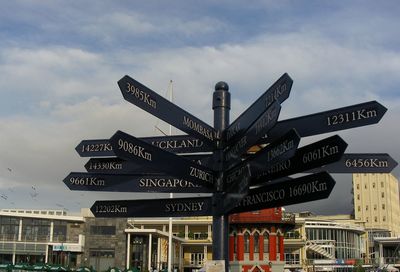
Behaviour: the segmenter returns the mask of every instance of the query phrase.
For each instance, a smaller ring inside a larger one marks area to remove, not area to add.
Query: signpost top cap
[[[229,89],[229,87],[227,83],[223,81],[219,81],[221,82],[216,83],[215,87],[215,91],[223,90],[224,91],[228,91]]]

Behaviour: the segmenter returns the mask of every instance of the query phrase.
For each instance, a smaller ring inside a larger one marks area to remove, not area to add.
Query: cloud
[[[370,101],[377,100],[389,109],[382,121],[377,125],[338,132],[350,145],[348,151],[360,153],[387,152],[400,162],[400,148],[396,143],[400,130],[395,126],[400,112],[400,103],[398,93],[400,66],[400,54],[394,45],[399,38],[390,31],[395,26],[391,10],[383,15],[371,13],[368,8],[371,4],[361,7],[360,15],[355,14],[348,4],[330,4],[331,12],[325,13],[327,7],[307,7],[302,4],[290,5],[286,2],[259,1],[243,8],[238,2],[234,2],[221,13],[222,6],[211,0],[206,7],[192,7],[183,1],[181,9],[168,9],[150,1],[133,8],[129,5],[104,3],[93,5],[93,11],[89,13],[75,4],[63,6],[47,1],[33,8],[41,13],[29,12],[30,2],[23,1],[16,5],[20,8],[16,17],[4,14],[17,7],[8,3],[0,13],[15,33],[0,29],[0,36],[5,42],[0,45],[0,91],[2,98],[0,105],[0,164],[6,166],[0,173],[0,190],[12,184],[22,187],[32,184],[49,187],[46,193],[62,194],[67,199],[69,194],[87,200],[99,194],[87,192],[84,197],[77,193],[68,191],[62,180],[70,171],[82,171],[85,160],[77,155],[74,148],[82,139],[109,138],[118,128],[137,137],[155,135],[154,126],[159,123],[154,117],[124,100],[116,82],[126,74],[164,96],[173,79],[174,103],[209,124],[213,123],[212,98],[215,84],[221,80],[229,83],[232,100],[231,121],[235,119],[284,73],[288,72],[294,81],[290,97],[282,106],[280,120]],[[336,189],[348,195],[348,176],[344,175],[344,186]],[[321,135],[303,141],[312,141],[328,135]]]

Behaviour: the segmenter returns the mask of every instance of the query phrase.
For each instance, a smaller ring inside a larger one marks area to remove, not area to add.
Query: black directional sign
[[[249,165],[245,164],[238,167],[234,168],[227,172],[227,175],[225,179],[225,184],[226,188],[223,200],[222,210],[219,212],[222,214],[226,214],[238,204],[241,200],[241,199],[247,195],[249,187],[249,182],[251,174]]]
[[[351,153],[345,153],[339,161],[326,165],[318,169],[313,169],[307,172],[314,172],[323,170],[332,173],[390,173],[398,164],[389,154],[385,153],[378,153],[374,154],[368,153],[369,154]]]
[[[119,158],[140,163],[149,167],[153,167],[157,171],[170,174],[170,175],[188,180],[197,184],[209,187],[213,187],[214,179],[214,173],[209,169],[205,167],[179,156],[142,141],[135,137],[118,130],[110,140],[110,143],[115,153]]]
[[[267,138],[263,139],[263,142],[268,142],[277,137],[278,137],[290,129],[295,128],[301,137],[311,136],[335,131],[348,129],[378,123],[385,113],[387,109],[379,103],[375,101],[345,107],[295,118],[286,120],[280,121],[268,132]]]
[[[283,136],[262,149],[252,156],[249,156],[246,160],[250,164],[252,176],[256,176],[258,175],[267,169],[269,169],[269,166],[286,160],[290,158],[295,155],[298,146],[300,142],[300,137],[294,128],[290,130],[290,131]]]
[[[185,132],[214,146],[216,141],[220,136],[215,129],[169,101],[155,92],[128,76],[124,76],[118,83],[120,89],[125,100],[126,100],[164,121]]]
[[[85,191],[125,192],[142,192],[175,193],[211,193],[213,189],[198,185],[186,180],[173,177],[162,174],[152,173],[123,175],[76,172],[71,172],[63,181],[70,190]]]
[[[347,147],[347,143],[342,138],[337,135],[335,135],[298,149],[293,157],[287,160],[274,163],[268,165],[263,172],[259,173],[251,182],[252,184],[287,176],[293,174],[316,168],[326,164],[340,160]]]
[[[105,158],[91,158],[84,166],[87,171],[91,173],[119,174],[145,173],[159,173],[160,171],[155,170],[154,167],[148,164],[139,163],[132,161],[128,161],[115,157],[109,157]],[[198,164],[203,165],[203,160],[210,158],[210,155],[188,155],[183,157],[192,161]]]
[[[293,82],[293,81],[287,73],[285,73],[262,95],[245,111],[233,122],[229,126],[224,132],[226,140],[230,144],[236,141],[245,135],[247,130],[258,116],[259,116],[264,112],[266,108],[270,106],[275,100],[281,103],[286,100],[289,96]]]
[[[285,181],[281,181],[277,183],[268,183],[264,186],[254,189],[250,189],[248,195],[242,199],[239,203],[230,213],[236,213],[254,211],[268,208],[285,206],[327,198],[330,194],[335,184],[334,179],[326,172],[319,173]]]
[[[145,137],[138,138],[143,141],[151,144],[165,150],[176,153],[187,153],[204,152],[208,152],[212,151],[212,147],[211,147],[200,140],[191,136],[185,135],[175,135],[171,136]],[[79,143],[75,149],[81,157],[98,157],[115,156],[112,147],[109,142],[109,139],[99,139],[95,140],[84,140]]]
[[[281,108],[279,103],[275,101],[275,102],[268,107],[255,121],[248,129],[243,137],[234,144],[224,153],[225,159],[228,165],[232,161],[240,159],[240,156],[248,150],[252,146],[272,128],[275,124],[278,118]]]
[[[92,213],[97,217],[175,217],[198,216],[210,216],[212,213],[212,203],[211,198],[205,197],[201,197],[199,198],[190,198],[168,199],[135,200],[122,200],[100,201],[96,201],[91,208]]]

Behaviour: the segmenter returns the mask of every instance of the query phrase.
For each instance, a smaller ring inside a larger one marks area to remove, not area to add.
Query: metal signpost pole
[[[228,214],[217,214],[216,211],[220,210],[219,206],[223,204],[223,196],[222,196],[224,188],[223,173],[224,168],[223,163],[223,148],[224,144],[222,141],[221,132],[227,127],[229,123],[230,97],[229,88],[228,84],[224,82],[218,82],[215,86],[215,90],[213,94],[214,125],[214,129],[219,132],[220,138],[217,144],[217,148],[214,152],[214,159],[215,169],[218,174],[215,186],[215,192],[213,195],[213,222],[212,229],[213,251],[213,260],[225,260],[225,271],[228,272],[229,261],[228,256],[228,241],[229,229]]]

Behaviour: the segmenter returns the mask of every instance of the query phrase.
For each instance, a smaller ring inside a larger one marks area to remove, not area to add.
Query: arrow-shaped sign
[[[229,126],[223,133],[228,145],[236,141],[241,138],[245,135],[246,131],[251,125],[275,100],[281,103],[286,100],[289,96],[293,82],[293,81],[287,73],[285,73],[263,94],[245,111],[233,122]]]
[[[223,198],[223,206],[219,205],[222,209],[218,214],[226,214],[238,204],[241,200],[241,199],[247,195],[249,187],[249,183],[251,174],[249,165],[245,164],[230,170],[226,173],[225,181],[225,185],[226,189]]]
[[[332,173],[390,173],[398,164],[389,154],[385,153],[370,153],[366,154],[356,153],[347,153],[343,155],[339,161],[329,164],[317,169],[312,169],[308,172],[322,171],[320,170],[326,171]]]
[[[241,155],[244,153],[252,146],[274,126],[278,118],[280,111],[281,107],[279,103],[275,101],[275,102],[268,107],[257,119],[255,119],[253,124],[249,127],[244,136],[224,152],[224,159],[229,168],[232,164],[236,161],[240,160]]]
[[[379,122],[387,110],[386,108],[376,101],[371,101],[369,102],[363,103],[341,108],[304,116],[280,121],[268,132],[267,138],[262,139],[261,142],[267,143],[278,137],[290,129],[295,128],[301,137],[305,137],[341,130],[374,124]]]
[[[300,142],[300,137],[294,128],[290,130],[290,131],[283,136],[272,143],[263,148],[253,155],[251,155],[244,161],[249,162],[251,169],[252,176],[256,176],[267,168],[267,169],[272,165],[286,160],[292,157],[295,153]]]
[[[211,147],[200,140],[191,136],[185,135],[175,135],[171,136],[145,137],[138,138],[143,141],[151,144],[169,152],[180,153],[208,152],[212,151],[212,147]],[[98,157],[115,156],[112,147],[109,142],[109,139],[96,139],[94,140],[84,140],[79,143],[75,148],[78,153],[81,157]]]
[[[126,174],[149,173],[161,173],[160,171],[156,171],[153,166],[147,164],[139,163],[132,161],[128,161],[115,157],[109,157],[107,158],[91,158],[84,166],[87,171],[91,173],[117,174]],[[194,155],[182,156],[186,159],[188,159],[198,164],[202,165],[204,159],[210,159],[210,155],[205,155]]]
[[[120,200],[100,201],[96,201],[91,208],[91,210],[95,217],[164,217],[209,216],[212,214],[212,202],[210,197],[201,197],[199,198],[190,198],[168,199],[135,200]]]
[[[124,98],[124,99],[157,117],[160,119],[185,132],[212,145],[215,145],[216,141],[220,136],[216,130],[202,121],[174,104],[150,89],[132,78],[128,76],[124,76],[118,83],[120,89]]]
[[[213,190],[209,188],[195,184],[192,182],[182,179],[180,179],[162,174],[152,173],[135,174],[125,175],[106,174],[78,172],[71,172],[63,181],[70,190],[85,191],[125,192],[147,192],[170,193],[211,193]]]
[[[210,187],[213,187],[214,179],[214,173],[209,169],[184,158],[142,141],[135,137],[118,130],[110,139],[110,143],[116,155],[122,159],[132,161],[146,165],[146,167],[153,167],[155,171],[169,174],[176,177],[185,179],[199,185]]]
[[[282,177],[312,169],[337,161],[342,157],[347,147],[347,143],[338,135],[332,136],[314,143],[298,149],[293,157],[287,160],[274,163],[267,166],[263,171],[258,173],[256,177],[252,179],[251,183],[255,184]]]
[[[236,213],[254,211],[269,208],[285,206],[327,198],[330,194],[335,184],[334,179],[326,172],[319,173],[285,181],[281,181],[277,183],[268,183],[264,186],[254,189],[250,189],[248,195],[242,199],[239,203],[230,213]]]

